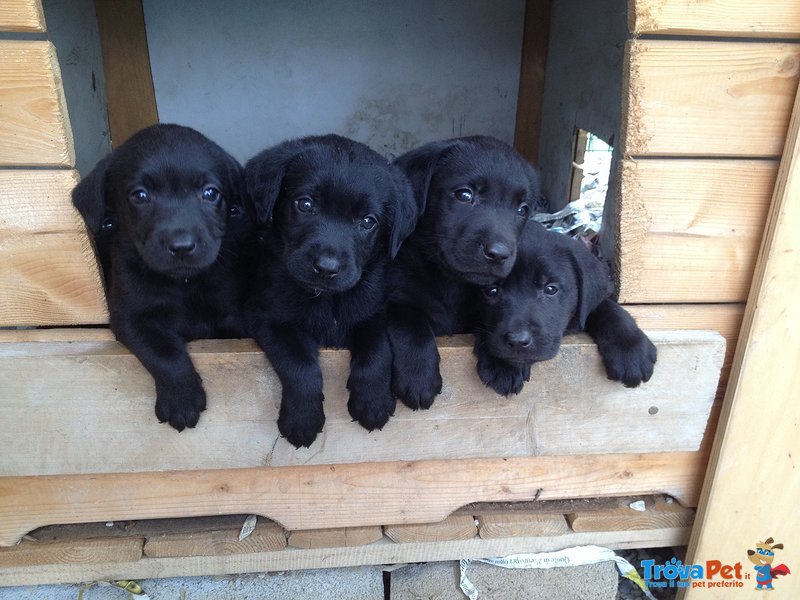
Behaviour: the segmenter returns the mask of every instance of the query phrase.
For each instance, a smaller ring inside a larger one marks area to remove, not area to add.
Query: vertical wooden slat
[[[524,32],[514,143],[515,148],[530,162],[538,165],[539,144],[542,119],[542,106],[544,94],[545,69],[547,54],[551,5],[551,0],[526,0]]]
[[[117,147],[140,129],[159,122],[150,63],[143,10],[141,0],[96,0],[95,5],[102,46],[110,131],[112,147]]]
[[[74,166],[74,148],[58,62],[53,44],[43,41],[2,40],[0,44],[0,166],[50,166],[65,167]]]
[[[752,574],[745,550],[755,548],[756,542],[772,537],[777,542],[785,542],[791,553],[800,538],[800,521],[797,517],[797,500],[800,496],[798,465],[800,458],[800,349],[800,306],[795,292],[800,276],[800,238],[795,230],[800,218],[800,98],[797,94],[787,139],[747,306],[727,392],[699,506],[697,523],[690,540],[687,561],[697,562],[713,559],[729,564],[739,562]],[[800,577],[790,576],[776,581],[774,585],[784,597],[800,597]],[[717,589],[688,590],[686,598],[729,598],[729,590]],[[777,550],[774,564],[782,563],[782,550]],[[744,584],[755,587],[754,576]]]

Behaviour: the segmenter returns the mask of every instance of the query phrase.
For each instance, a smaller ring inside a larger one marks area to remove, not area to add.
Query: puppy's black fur
[[[478,373],[484,383],[502,395],[518,394],[529,377],[531,365],[536,362],[549,360],[557,354],[563,334],[569,330],[586,330],[597,344],[609,378],[621,381],[628,387],[634,387],[651,377],[656,359],[656,348],[626,311],[610,298],[613,289],[606,265],[592,255],[583,244],[566,236],[549,231],[537,223],[530,223],[519,241],[516,264],[503,282],[483,287],[480,323],[475,329],[475,353],[478,358]]]
[[[518,239],[526,225],[530,211],[540,196],[536,171],[513,148],[495,138],[476,136],[431,143],[400,156],[395,162],[409,177],[423,214],[416,229],[403,246],[390,270],[389,332],[394,353],[393,374],[393,392],[413,409],[428,408],[441,390],[442,382],[438,367],[439,359],[434,336],[470,331],[478,309],[473,292],[474,286],[491,284],[508,276],[515,261]]]
[[[94,237],[104,270],[111,327],[118,339],[134,353],[156,381],[156,416],[178,430],[195,426],[207,402],[202,384],[184,345],[191,339],[219,337],[245,337],[240,308],[247,276],[245,259],[239,256],[254,234],[255,216],[243,198],[243,175],[241,166],[219,146],[195,130],[177,125],[156,125],[138,132],[102,161],[74,188],[72,199]]]
[[[383,427],[395,410],[390,386],[391,350],[386,331],[386,267],[404,239],[414,228],[419,212],[409,184],[402,172],[363,144],[335,135],[326,135],[288,141],[264,151],[246,163],[247,189],[254,202],[263,228],[261,255],[256,282],[244,309],[249,330],[268,357],[283,386],[278,428],[293,446],[310,446],[324,425],[322,377],[317,358],[319,346],[347,347],[351,352],[348,411],[367,430]]]

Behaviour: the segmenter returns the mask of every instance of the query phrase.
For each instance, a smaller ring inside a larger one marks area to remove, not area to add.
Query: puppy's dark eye
[[[239,216],[241,213],[241,208],[237,205],[232,205],[229,209],[229,215],[233,217]]]
[[[298,211],[304,213],[312,213],[314,209],[314,202],[311,198],[307,197],[301,197],[294,201],[295,206]]]
[[[206,186],[203,190],[203,199],[209,202],[214,203],[218,201],[221,197],[221,193],[216,187],[212,186]]]
[[[109,217],[104,220],[101,225],[100,229],[101,233],[109,233],[113,231],[116,225],[114,219]]]
[[[559,289],[556,285],[550,284],[544,287],[544,293],[551,296],[556,294],[559,290]]]
[[[500,288],[496,286],[490,286],[492,287],[485,288],[483,291],[484,295],[488,298],[496,298],[500,293]]]
[[[468,203],[473,203],[474,195],[472,190],[468,188],[460,188],[454,191],[454,196],[459,202]]]
[[[368,230],[372,230],[378,223],[376,218],[371,215],[367,215],[361,220],[360,225],[363,229]]]
[[[149,194],[144,188],[139,188],[132,191],[129,196],[130,200],[134,203],[139,204],[143,204],[149,202],[150,198]]]
[[[523,217],[527,217],[529,213],[529,208],[528,204],[523,203],[518,206],[517,211],[516,211],[519,216]]]

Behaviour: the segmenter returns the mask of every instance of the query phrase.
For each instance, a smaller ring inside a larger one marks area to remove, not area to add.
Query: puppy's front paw
[[[529,381],[530,377],[530,365],[523,367],[517,367],[496,358],[484,355],[478,357],[477,370],[481,381],[497,393],[504,396],[509,396],[512,394],[519,394],[523,387],[525,382]]]
[[[363,427],[369,431],[376,429],[382,429],[394,413],[396,402],[390,391],[380,389],[384,386],[352,385],[349,380],[348,385],[350,392],[348,403],[349,414]]]
[[[442,380],[438,365],[438,360],[427,361],[413,360],[402,366],[394,365],[392,376],[392,393],[412,410],[427,409],[431,407],[436,396],[442,392]]]
[[[173,382],[161,382],[156,384],[157,395],[155,407],[156,416],[160,422],[168,422],[170,426],[181,432],[185,427],[192,428],[199,422],[200,413],[206,409],[206,397],[199,374],[187,381]]]
[[[646,382],[651,378],[657,358],[657,349],[647,336],[639,329],[626,340],[615,343],[605,343],[597,345],[599,350],[609,379],[622,382],[626,387],[637,387],[641,382]]]
[[[324,398],[320,392],[319,397],[312,400],[295,398],[285,393],[282,398],[281,407],[277,424],[280,433],[293,445],[298,448],[305,446],[309,447],[315,440],[318,434],[322,431],[325,421],[325,417],[322,403]]]

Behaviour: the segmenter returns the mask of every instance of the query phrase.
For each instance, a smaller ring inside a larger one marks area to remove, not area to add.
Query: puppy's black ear
[[[72,202],[83,218],[91,234],[95,236],[100,233],[101,226],[106,215],[106,173],[110,163],[111,157],[105,157],[95,167],[72,191]]]
[[[578,287],[578,299],[575,316],[577,318],[580,329],[584,329],[587,317],[599,304],[613,294],[613,286],[607,265],[591,253],[582,242],[567,237],[557,233],[552,233],[552,235],[562,236],[569,249],[571,262],[575,273]]]
[[[414,230],[421,215],[415,196],[408,179],[400,169],[391,164],[393,190],[392,195],[392,220],[389,241],[389,254],[391,259],[395,257],[402,243]]]
[[[245,192],[244,185],[244,170],[240,163],[232,156],[228,152],[217,146],[215,153],[216,160],[218,161],[227,189],[229,204],[240,203],[244,201]]]
[[[429,143],[414,149],[398,157],[394,162],[406,175],[411,185],[418,208],[418,212],[420,216],[425,212],[431,179],[441,155],[456,142],[450,140],[443,140]]]
[[[538,206],[540,201],[541,193],[539,181],[539,176],[536,169],[529,163],[523,159],[525,167],[524,168],[528,181],[529,197],[534,204],[530,207],[533,212]]]
[[[258,223],[262,224],[271,220],[274,207],[280,194],[283,178],[291,161],[306,148],[306,143],[302,140],[289,140],[265,150],[249,160],[245,167],[245,186],[247,195],[255,207]]]

